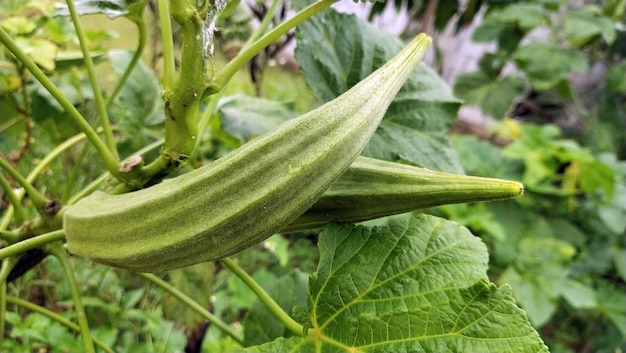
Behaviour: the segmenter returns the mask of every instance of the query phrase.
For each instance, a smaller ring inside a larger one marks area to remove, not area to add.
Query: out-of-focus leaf
[[[557,300],[570,286],[568,277],[569,271],[568,265],[576,251],[570,244],[564,241],[552,238],[541,238],[530,236],[526,236],[519,241],[517,249],[518,253],[515,264],[506,269],[499,279],[500,283],[507,283],[512,286],[516,299],[526,311],[530,319],[536,327],[543,325],[552,315],[557,306]]]
[[[565,32],[567,39],[572,46],[577,47],[581,47],[600,37],[609,45],[615,40],[616,36],[615,29],[611,20],[596,13],[588,9],[570,10],[565,16],[563,22]]]
[[[126,15],[129,11],[126,7],[126,1],[122,0],[78,0],[73,2],[75,3],[76,11],[80,16],[94,14],[104,14],[111,19]],[[56,15],[63,16],[69,16],[70,14],[67,6],[60,6]]]
[[[626,304],[626,293],[622,290],[611,287],[605,284],[597,290],[597,297],[598,307],[611,321],[617,328],[622,335],[622,337],[626,336]]]
[[[562,81],[567,79],[569,74],[573,71],[582,74],[586,73],[588,69],[588,65],[586,60],[582,53],[578,49],[560,47],[550,43],[537,42],[525,45],[519,48],[515,55],[515,61],[517,66],[526,73],[534,88],[539,91],[547,90],[555,86]]]
[[[606,88],[607,92],[612,93],[619,93],[626,94],[626,62],[622,62],[615,65],[609,66],[606,77]]]
[[[22,16],[14,16],[3,20],[0,25],[3,29],[9,33],[19,35],[25,35],[30,33],[37,28],[37,24],[32,20],[26,17]]]
[[[296,116],[295,112],[287,106],[276,101],[255,97],[247,96],[240,94],[227,97],[220,100],[218,108],[220,112],[221,124],[221,128],[226,132],[237,139],[242,143],[264,133],[286,121]]]
[[[19,37],[14,40],[18,46],[39,66],[43,69],[49,71],[53,71],[55,68],[55,59],[57,54],[58,46],[54,43],[48,40],[39,38],[31,38]]]
[[[503,8],[489,12],[483,21],[475,30],[472,35],[472,39],[477,42],[486,42],[497,41],[500,48],[512,52],[515,50],[524,36],[537,27],[548,21],[548,12],[541,6],[537,4],[517,3],[519,4],[512,4]]]
[[[372,157],[391,160],[405,160],[417,165],[450,172],[462,172],[456,153],[444,135],[455,120],[460,103],[451,93],[447,86],[434,71],[422,64],[412,74],[391,104],[377,132],[362,154]],[[398,38],[351,15],[340,14],[330,9],[303,22],[296,31],[298,42],[296,57],[300,64],[302,74],[314,93],[323,101],[328,101],[340,95],[385,63],[404,46]],[[346,37],[345,33],[353,34]]]
[[[261,301],[257,300],[252,306],[243,323],[245,333],[244,342],[246,346],[256,345],[271,341],[281,337],[289,337],[293,335],[267,308]],[[265,289],[271,296],[281,307],[287,313],[291,312],[294,307],[305,307],[307,298],[308,288],[308,275],[296,270],[290,274],[283,276],[274,281],[271,286]]]
[[[213,282],[213,275],[215,271],[215,263],[212,262],[208,263],[204,263],[174,271],[168,272],[168,282],[181,291],[191,297],[204,308],[210,309],[212,292],[207,289],[209,284]],[[187,305],[183,303],[175,297],[169,297],[165,302],[163,307],[164,317],[173,320],[186,327],[192,327],[197,325],[202,322],[205,318]]]
[[[503,118],[508,110],[511,106],[514,99],[524,92],[524,84],[520,78],[513,76],[505,76],[495,80],[490,78],[482,72],[473,72],[471,73],[464,73],[457,75],[454,87],[454,93],[465,100],[467,104],[474,104],[479,106],[483,112],[497,119]]]
[[[149,130],[164,122],[163,101],[161,97],[161,89],[154,75],[143,63],[139,61],[108,111],[112,120],[118,124],[120,130],[118,139],[120,147],[121,155],[125,156],[143,147],[147,144],[155,140],[159,133]],[[133,53],[126,51],[111,51],[109,56],[114,72],[121,76],[126,69],[131,60]]]

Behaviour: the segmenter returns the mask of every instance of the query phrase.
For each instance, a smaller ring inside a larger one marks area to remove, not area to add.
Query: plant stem
[[[34,78],[38,80],[41,84],[57,101],[61,105],[68,115],[78,126],[97,150],[105,165],[111,174],[120,180],[124,180],[121,172],[119,171],[120,163],[107,146],[100,138],[96,132],[84,118],[81,114],[59,89],[28,56],[9,36],[0,25],[0,43],[4,44],[23,66],[30,71]]]
[[[226,86],[229,82],[226,82],[219,92],[217,92],[211,96],[198,124],[199,128],[199,136],[202,137],[209,123],[210,119],[213,115]],[[244,50],[265,33],[281,1],[279,0],[274,0],[263,20],[259,26],[248,39],[242,50]],[[196,144],[196,148],[202,139],[198,137]]]
[[[31,200],[40,213],[49,201],[46,197],[41,194],[31,183],[16,170],[6,161],[0,157],[0,168],[5,170],[16,182],[20,184],[23,189],[29,196]],[[21,197],[14,195],[17,199],[16,201],[20,201]]]
[[[296,26],[316,13],[332,5],[336,0],[322,0],[311,5],[299,12],[293,17],[279,25],[255,42],[243,50],[220,71],[219,75],[215,78],[213,88],[218,91],[231,79],[233,75],[251,59],[260,52],[278,39],[284,34]],[[207,92],[208,95],[216,92]]]
[[[225,258],[220,260],[220,261],[234,273],[248,286],[269,309],[279,321],[280,321],[291,331],[295,334],[301,336],[305,334],[303,327],[284,311],[259,284],[230,258]]]
[[[164,91],[168,91],[172,89],[174,85],[175,73],[175,62],[172,27],[170,19],[169,0],[157,0],[159,20],[161,31],[161,37],[163,53],[163,74],[162,83]]]
[[[75,203],[82,198],[88,195],[98,189],[98,187],[111,175],[107,172],[105,172],[96,179],[89,184],[74,195],[67,201],[67,206]],[[162,145],[163,145],[164,141],[163,139],[159,139],[135,152],[134,154],[142,155],[149,152]],[[151,176],[148,171],[144,172],[142,169],[142,175],[147,176]],[[157,160],[164,159],[160,156]],[[143,168],[147,168],[147,166]]]
[[[82,26],[73,0],[66,0],[71,19],[74,25],[83,56],[84,65],[89,77],[96,102],[96,106],[99,116],[99,121],[103,128],[106,142],[109,150],[115,159],[119,159],[116,144],[116,140],[113,135],[107,110],[107,105],[105,101],[95,72],[95,68],[88,47],[88,40]]]
[[[231,337],[236,341],[243,346],[243,338],[238,335],[233,329],[203,307],[200,304],[189,297],[182,292],[165,281],[152,274],[146,273],[140,273],[138,274],[151,282],[162,288],[204,317],[212,324]]]
[[[76,324],[62,316],[52,311],[40,306],[25,300],[10,296],[6,296],[6,302],[15,305],[22,307],[29,311],[36,312],[45,316],[60,323],[74,331],[80,332],[80,327]],[[92,336],[93,342],[99,347],[103,350],[108,353],[112,353],[114,352],[107,344],[100,340]]]
[[[65,238],[64,230],[58,230],[22,240],[16,243],[7,246],[0,249],[0,260],[4,259],[11,256],[18,255],[32,249],[38,248],[44,245],[59,241]]]
[[[20,239],[20,235],[17,233],[11,231],[3,230],[0,229],[0,239],[2,239],[6,241],[11,244],[12,243],[18,242]]]
[[[0,174],[0,187],[4,190],[4,194],[8,197],[10,203],[13,208],[15,216],[14,219],[16,223],[21,224],[25,219],[24,209],[21,204],[21,200],[16,194],[8,181],[4,176],[5,175]]]
[[[201,100],[209,84],[204,53],[204,43],[202,42],[203,18],[209,5],[209,1],[205,2],[204,8],[198,9],[186,1],[170,1],[172,16],[181,27],[182,35],[182,50],[179,74],[172,89],[164,92],[165,110],[166,115],[165,126],[165,144],[162,153],[175,166],[187,160],[194,153],[198,134],[198,125]]]
[[[76,144],[85,139],[86,135],[82,133],[74,136],[68,139],[56,147],[51,151],[34,167],[26,178],[27,183],[32,185],[35,180],[54,159]],[[10,223],[13,215],[14,210],[12,206],[5,211],[1,224],[0,222],[0,229],[6,229]],[[17,196],[20,201],[23,196],[23,192],[18,192]]]
[[[138,37],[138,45],[130,62],[128,66],[125,70],[122,76],[118,81],[114,90],[109,98],[107,102],[107,108],[111,106],[117,96],[126,82],[139,61],[143,53],[147,39],[147,33],[146,26],[145,22],[141,16],[138,20],[133,21],[137,26],[139,34]]]
[[[74,309],[76,313],[81,336],[84,348],[86,353],[95,353],[95,350],[86,315],[82,302],[81,294],[80,292],[74,276],[74,272],[68,256],[61,242],[56,242],[46,246],[47,251],[59,260],[64,271],[65,276],[68,281],[74,304]]]
[[[6,282],[3,281],[0,285],[0,332],[2,333],[0,336],[0,347],[4,346],[3,345],[3,343],[5,328],[6,320],[6,316],[7,310],[6,312],[7,296],[7,289]]]

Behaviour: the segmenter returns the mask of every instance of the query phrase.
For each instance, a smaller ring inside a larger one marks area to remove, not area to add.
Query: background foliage
[[[319,333],[321,342],[290,332],[222,262],[201,264],[160,276],[233,328],[249,351],[291,351],[330,350],[396,351],[406,349],[429,351],[539,351],[548,347],[557,353],[626,350],[626,201],[626,112],[626,63],[624,59],[624,1],[610,1],[573,8],[565,1],[532,1],[506,4],[471,0],[463,10],[456,1],[443,1],[433,10],[412,1],[395,1],[422,23],[429,12],[437,30],[448,24],[463,28],[483,7],[488,11],[473,34],[473,41],[496,43],[496,49],[480,58],[479,70],[458,76],[452,91],[426,65],[421,65],[393,102],[377,134],[365,150],[365,155],[459,173],[519,180],[527,186],[524,198],[487,204],[449,205],[358,225],[330,225],[322,231],[275,236],[234,259],[298,323]],[[298,74],[251,62],[248,72],[240,72],[224,91],[190,166],[205,164],[276,125],[340,94],[400,50],[402,41],[359,19],[329,10],[296,27]],[[116,351],[229,351],[242,346],[174,295],[141,276],[72,257],[74,271],[93,336]],[[6,50],[0,54],[0,156],[26,176],[52,150],[81,131],[57,103]],[[70,287],[55,256],[7,282],[3,351],[84,350],[74,331],[63,320],[76,320]],[[0,3],[0,26],[31,56],[91,124],[97,125],[98,117],[93,90],[82,64],[78,38],[70,20],[49,1],[4,1]],[[163,135],[163,103],[159,78],[161,48],[156,44],[148,48],[115,99],[108,103],[121,158],[158,143]],[[81,142],[47,165],[34,185],[44,194],[65,204],[105,171],[94,148]],[[105,24],[86,31],[99,82],[109,96],[135,54],[108,44],[117,34],[110,19],[99,19]],[[489,132],[499,144],[466,135],[448,135],[461,104],[474,105],[498,121]],[[81,14],[103,14],[136,24],[139,15],[157,23],[155,7],[144,1],[130,2],[78,2]],[[221,16],[217,42],[223,49],[251,35],[249,11],[235,5]],[[10,229],[37,215],[33,207],[25,207],[26,214],[13,219]],[[266,50],[255,63],[268,62],[272,54]],[[216,52],[214,66],[221,67],[226,58]],[[537,30],[547,34],[543,40],[529,39]],[[42,258],[33,252],[22,255],[21,260]],[[154,147],[144,158],[155,158],[159,150]],[[375,17],[382,3],[376,3],[370,16]],[[3,197],[2,213],[6,217],[8,204]]]

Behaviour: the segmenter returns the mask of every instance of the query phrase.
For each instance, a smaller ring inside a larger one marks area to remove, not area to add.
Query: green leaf
[[[502,283],[509,283],[513,288],[516,298],[528,314],[528,316],[535,326],[539,327],[549,320],[557,306],[557,299],[572,286],[568,278],[569,270],[569,263],[576,252],[573,246],[567,242],[552,238],[542,238],[527,235],[517,244],[517,257],[513,265],[507,268],[498,280]]]
[[[214,283],[215,263],[204,263],[174,271],[168,272],[168,282],[194,299],[197,303],[206,308],[211,307],[211,298],[212,292],[206,288],[207,284]],[[163,306],[164,316],[166,318],[174,320],[178,323],[187,327],[195,327],[206,319],[196,311],[183,303],[179,300],[173,297],[168,297]]]
[[[379,130],[362,154],[367,156],[395,161],[405,160],[417,165],[450,172],[462,172],[456,153],[444,135],[455,120],[460,103],[451,93],[449,88],[437,75],[433,70],[422,64],[413,73],[390,106]],[[386,62],[404,46],[398,38],[351,15],[340,14],[330,9],[310,18],[299,26],[296,32],[298,43],[296,54],[304,79],[318,97],[323,101],[329,101],[344,92]]]
[[[491,11],[482,22],[475,30],[472,35],[472,40],[476,42],[486,42],[497,41],[500,48],[508,52],[512,52],[516,49],[520,42],[530,31],[543,24],[549,21],[547,11],[539,5],[522,3],[520,4],[513,4],[498,10]]]
[[[626,94],[626,62],[621,62],[621,63],[609,66],[606,78],[606,88],[607,92],[612,93],[619,93]]]
[[[319,238],[320,260],[317,272],[312,275],[309,284],[308,308],[312,333],[303,338],[281,339],[259,347],[252,347],[246,351],[337,352],[393,352],[400,351],[423,352],[539,352],[547,349],[520,309],[513,302],[510,286],[497,287],[486,280],[488,256],[485,245],[462,226],[433,216],[418,215],[410,218],[393,220],[389,226],[368,228],[363,226],[333,224],[326,227]]]
[[[479,106],[483,112],[497,119],[503,118],[511,106],[514,99],[524,92],[524,85],[521,79],[517,77],[508,75],[498,79],[493,79],[482,72],[460,73],[456,78],[454,89],[454,93],[465,100],[465,104],[474,104]]]
[[[161,125],[164,120],[164,111],[160,85],[152,72],[140,60],[125,83],[115,101],[110,108],[110,114],[118,125],[120,130],[119,139],[121,154],[126,155],[143,147],[159,136],[160,132],[154,132],[150,130]],[[109,57],[114,72],[121,76],[126,69],[132,58],[132,51],[110,51]]]
[[[610,19],[588,9],[572,10],[566,14],[563,23],[566,36],[569,43],[575,47],[581,47],[591,42],[597,38],[602,37],[607,44],[612,44],[616,37],[615,29]]]
[[[39,66],[43,69],[49,71],[53,71],[55,68],[55,60],[58,50],[58,46],[50,40],[37,38],[29,38],[19,37],[15,39],[16,44]]]
[[[264,133],[297,115],[294,111],[284,104],[269,99],[248,96],[240,94],[237,94],[232,96],[226,97],[220,100],[218,108],[220,112],[221,125],[221,129],[237,139],[242,143]]]
[[[244,343],[247,346],[256,345],[271,341],[280,337],[289,337],[293,335],[269,310],[262,302],[256,299],[250,310],[243,322],[245,334]],[[272,282],[270,287],[265,288],[268,293],[286,312],[290,312],[295,307],[302,307],[306,306],[308,283],[308,275],[296,269],[291,274],[283,276]]]
[[[605,284],[598,289],[597,294],[598,309],[605,314],[617,328],[623,337],[626,336],[626,307],[624,304],[626,301],[626,294],[624,291],[617,288],[611,287]]]
[[[532,43],[523,46],[518,49],[515,55],[515,61],[517,66],[526,73],[534,88],[539,91],[545,91],[555,86],[562,81],[568,78],[569,73],[573,71],[582,74],[587,73],[588,67],[587,62],[583,54],[579,50],[572,48],[563,48],[550,43]]]
[[[35,30],[37,26],[36,22],[26,17],[22,16],[15,16],[2,20],[1,27],[10,34],[26,35],[30,33]]]

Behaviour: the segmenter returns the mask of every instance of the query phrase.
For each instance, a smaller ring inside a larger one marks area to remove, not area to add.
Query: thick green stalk
[[[230,258],[225,258],[220,260],[223,264],[227,267],[241,279],[257,296],[267,307],[277,319],[283,323],[287,328],[295,334],[301,336],[305,334],[303,326],[301,325],[288,315],[259,284]]]
[[[204,45],[202,41],[203,21],[206,9],[198,9],[184,1],[170,1],[172,17],[180,24],[182,32],[182,50],[179,74],[172,90],[164,92],[166,118],[165,123],[165,143],[163,153],[174,165],[183,162],[193,154],[198,136],[198,125],[200,114],[200,102],[209,83],[206,66]]]
[[[24,300],[11,296],[6,296],[6,302],[15,305],[19,306],[29,311],[38,313],[48,317],[53,320],[58,322],[76,332],[80,332],[80,327],[76,324],[62,316],[52,311],[28,301]],[[92,337],[94,343],[104,351],[108,353],[115,353],[107,344],[100,340],[94,337]]]
[[[95,350],[92,337],[90,331],[80,292],[75,278],[73,269],[66,251],[61,242],[56,242],[46,246],[47,251],[58,259],[63,269],[64,273],[69,285],[76,315],[84,348],[86,353],[95,353]]]
[[[141,276],[162,288],[201,315],[213,325],[232,338],[237,342],[243,346],[243,338],[238,334],[229,326],[222,321],[217,317],[209,312],[208,310],[179,290],[160,278],[152,274],[146,273],[139,273]]]
[[[120,180],[124,180],[122,173],[119,171],[120,163],[104,142],[99,137],[95,129],[91,127],[81,114],[59,89],[43,72],[25,52],[18,46],[0,26],[0,43],[4,44],[23,66],[30,71],[34,78],[38,80],[42,85],[57,101],[61,105],[68,115],[77,125],[95,147],[107,168],[114,176]]]
[[[91,83],[97,110],[99,115],[99,121],[103,128],[105,137],[106,143],[110,152],[114,158],[118,159],[116,140],[113,134],[110,123],[106,106],[107,106],[95,73],[95,69],[88,46],[88,40],[82,26],[73,0],[66,0],[69,12],[76,31],[83,56],[84,65]]]

